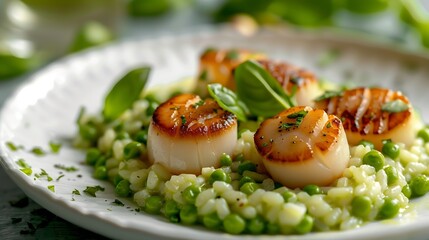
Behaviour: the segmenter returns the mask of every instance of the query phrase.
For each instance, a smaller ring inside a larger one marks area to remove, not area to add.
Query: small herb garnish
[[[81,195],[79,191],[80,190],[74,189],[72,192],[72,194],[77,195]]]
[[[63,170],[67,172],[74,172],[79,170],[79,169],[73,166],[67,167],[63,165],[59,164],[55,164],[54,166],[55,168]]]
[[[334,97],[341,96],[343,93],[343,91],[338,91],[328,90],[326,91],[320,96],[314,99],[314,101],[319,101],[332,98]]]
[[[100,191],[104,191],[106,189],[100,186],[87,186],[85,190],[82,191],[84,192],[90,196],[95,197],[96,197],[96,192]]]
[[[183,125],[185,125],[187,121],[184,115],[182,115],[180,116],[182,124]]]
[[[326,128],[331,128],[332,125],[330,121],[326,126]]]
[[[103,114],[104,118],[108,121],[115,119],[121,115],[125,110],[131,107],[134,102],[138,99],[146,84],[150,71],[150,67],[142,67],[130,71],[119,80],[113,87],[107,95],[105,99],[103,110]]]
[[[48,185],[47,187],[50,191],[55,192],[55,186],[53,185]]]
[[[247,119],[246,115],[250,112],[249,111],[245,104],[241,101],[240,101],[235,93],[229,89],[225,87],[220,84],[216,83],[217,84],[210,84],[207,86],[209,94],[218,103],[221,108],[226,110],[236,115],[237,119],[243,122],[247,120]]]
[[[236,68],[234,76],[237,87],[237,94],[240,100],[244,102],[249,109],[251,113],[257,116],[268,117],[273,116],[283,110],[294,106],[294,104],[291,96],[287,94],[278,81],[256,61],[249,60],[241,64]]]
[[[66,175],[63,174],[59,176],[56,178],[56,181],[58,181]]]
[[[115,198],[114,202],[112,202],[113,205],[122,206],[124,206],[124,202],[123,204],[120,200],[116,199]]]
[[[37,178],[40,178],[45,176],[49,182],[53,180],[52,177],[49,176],[47,172],[43,169],[40,170],[42,171],[38,174],[35,174],[36,179]]]
[[[53,141],[49,142],[49,145],[52,153],[59,153],[60,150],[62,146],[62,144],[53,142],[51,142]]]
[[[36,155],[37,156],[44,156],[46,154],[44,150],[42,148],[38,147],[34,147],[29,151],[32,153]]]
[[[204,100],[200,100],[191,106],[195,107],[193,108],[197,108],[203,105],[204,105]]]
[[[31,166],[30,166],[26,163],[24,159],[20,159],[15,162],[22,168],[19,170],[29,176],[33,173],[32,172]]]
[[[288,129],[292,127],[298,127],[302,122],[305,116],[307,115],[308,111],[302,110],[299,111],[288,115],[287,118],[291,119],[295,119],[295,122],[293,123],[284,123],[279,126],[280,129]]]
[[[404,102],[402,100],[396,99],[398,100],[389,101],[382,105],[381,110],[385,112],[396,113],[402,112],[408,110],[409,106]]]
[[[6,142],[7,147],[12,151],[16,151],[20,149],[23,149],[23,146],[18,146],[13,143],[14,142],[7,141],[9,142]]]

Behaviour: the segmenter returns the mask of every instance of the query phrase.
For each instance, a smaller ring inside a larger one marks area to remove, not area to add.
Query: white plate
[[[188,227],[167,222],[162,218],[132,211],[137,207],[130,201],[121,199],[127,206],[121,207],[110,204],[116,199],[113,189],[109,183],[96,180],[91,177],[92,169],[82,164],[84,157],[83,153],[71,147],[70,140],[76,132],[75,120],[80,106],[86,106],[90,113],[99,111],[105,94],[115,80],[132,67],[149,64],[153,67],[150,84],[166,83],[196,74],[199,53],[208,46],[246,48],[262,51],[275,58],[286,60],[314,71],[323,78],[338,82],[346,77],[360,85],[379,85],[401,90],[410,97],[415,106],[420,109],[424,118],[429,120],[429,109],[425,108],[429,98],[428,90],[429,60],[425,57],[405,53],[377,44],[360,43],[352,38],[340,37],[329,32],[298,32],[275,29],[265,30],[250,38],[246,38],[235,33],[228,28],[199,34],[168,37],[158,39],[126,42],[87,52],[66,58],[45,68],[30,78],[13,96],[5,105],[0,118],[0,144],[1,162],[9,175],[25,193],[41,205],[61,217],[73,223],[108,237],[125,239],[158,238],[204,239],[241,238],[196,227]],[[302,239],[315,239],[388,238],[421,237],[428,233],[429,221],[429,209],[417,206],[411,213],[396,220],[374,223],[352,231],[320,233],[291,237]],[[36,145],[48,150],[50,141],[60,141],[64,144],[59,154],[49,154],[43,157],[39,157],[27,152]],[[317,63],[322,55],[333,48],[341,50],[341,56],[328,67],[320,68]],[[83,194],[79,196],[71,194],[74,189],[81,190],[94,185],[101,185],[107,189],[103,192],[98,192],[96,199]],[[61,173],[53,164],[79,167],[79,172],[67,173],[59,181],[55,180]],[[21,172],[16,162],[21,157],[33,168],[33,175],[28,176]],[[24,146],[25,150],[13,152],[5,145],[8,141]],[[34,173],[39,173],[43,168],[54,180],[49,183],[45,178],[35,178]],[[55,185],[55,193],[47,189],[47,185]],[[429,195],[413,203],[429,201]]]

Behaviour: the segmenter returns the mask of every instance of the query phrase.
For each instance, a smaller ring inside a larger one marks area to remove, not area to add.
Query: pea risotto
[[[406,96],[391,89],[361,87],[350,89],[320,82],[312,72],[290,64],[271,60],[263,54],[242,50],[224,50],[208,49],[201,55],[198,76],[177,86],[158,89],[144,89],[150,74],[149,66],[134,69],[121,78],[106,96],[102,114],[90,115],[82,108],[78,119],[79,133],[75,139],[75,146],[86,149],[86,163],[95,167],[93,177],[113,183],[117,197],[131,197],[142,211],[165,216],[168,221],[189,225],[202,225],[211,230],[237,234],[305,234],[310,232],[354,229],[372,221],[378,221],[398,217],[407,210],[410,201],[429,192],[429,128],[425,127]]]

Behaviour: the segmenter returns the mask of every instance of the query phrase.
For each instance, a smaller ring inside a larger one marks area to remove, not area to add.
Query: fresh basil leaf
[[[206,87],[208,87],[208,91],[212,98],[215,99],[221,108],[232,113],[236,115],[238,120],[243,121],[247,121],[247,117],[246,116],[248,112],[248,110],[245,104],[240,101],[235,93],[229,89],[220,84],[216,83],[217,84],[210,84]]]
[[[406,111],[409,107],[406,103],[401,100],[397,99],[397,100],[387,102],[384,104],[382,106],[381,110],[387,112],[393,113],[397,113],[401,112]]]
[[[341,96],[343,93],[343,91],[338,91],[328,90],[323,93],[323,94],[313,100],[315,101],[319,101],[332,98],[334,97]]]
[[[137,100],[143,90],[148,78],[150,71],[150,67],[142,67],[130,71],[115,84],[106,97],[104,105],[103,114],[106,120],[110,121],[120,116],[124,111],[132,106],[133,102]]]
[[[279,83],[257,62],[250,60],[241,64],[236,68],[234,77],[237,85],[237,94],[240,100],[242,100],[248,107],[251,113],[258,116],[266,117],[270,117],[278,113],[283,110],[294,106],[291,98],[286,93]]]

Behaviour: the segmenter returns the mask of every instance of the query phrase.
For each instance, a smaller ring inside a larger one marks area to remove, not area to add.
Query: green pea
[[[297,226],[295,226],[295,231],[300,234],[305,234],[311,232],[311,229],[312,231],[314,221],[312,217],[308,215],[305,215],[305,216]]]
[[[206,215],[203,218],[203,222],[204,226],[205,226],[210,229],[219,229],[222,224],[222,220],[218,217],[217,213],[214,213]]]
[[[105,156],[100,156],[97,160],[95,164],[95,167],[104,166],[106,165],[107,159]]]
[[[227,182],[228,178],[227,173],[226,173],[221,169],[217,169],[210,175],[209,179],[209,183],[212,184],[216,181],[220,181]]]
[[[307,192],[310,195],[323,194],[322,190],[316,185],[312,184],[308,184],[310,185],[306,185],[303,189],[303,191]]]
[[[240,179],[239,184],[240,187],[244,185],[245,183],[250,182],[254,182],[256,181],[252,178],[247,176],[244,176]]]
[[[148,136],[148,132],[146,130],[142,130],[137,133],[135,137],[135,141],[137,141],[138,142],[146,145],[147,143]]]
[[[164,214],[169,218],[173,216],[178,216],[180,212],[180,209],[177,203],[173,200],[167,200],[165,204],[164,205]]]
[[[231,156],[225,153],[223,153],[220,158],[221,167],[222,166],[230,166],[232,164],[232,160]]]
[[[387,176],[388,184],[389,185],[396,183],[399,178],[398,174],[397,169],[391,166],[387,166],[384,170]]]
[[[362,145],[366,147],[368,147],[366,146],[370,147],[371,150],[375,148],[374,144],[372,142],[365,140],[361,140],[358,145]]]
[[[285,202],[288,202],[293,199],[296,199],[296,194],[291,191],[288,190],[282,193],[282,197],[283,197]]]
[[[97,139],[98,135],[98,133],[97,129],[93,126],[87,124],[85,125],[80,125],[79,128],[79,133],[82,138],[89,141],[93,141]]]
[[[419,131],[417,135],[417,137],[422,139],[425,143],[429,142],[429,128],[424,128],[420,130]]]
[[[419,175],[417,176],[412,178],[409,184],[412,194],[410,195],[413,197],[417,197],[425,195],[429,190],[429,179],[424,175]]]
[[[184,189],[183,193],[182,191],[182,196],[185,201],[190,204],[194,204],[196,199],[198,195],[201,191],[202,190],[198,187],[194,185],[192,185]]]
[[[115,188],[115,192],[118,196],[123,197],[127,197],[131,194],[130,183],[128,180],[122,180],[117,184]]]
[[[183,207],[180,212],[180,218],[182,223],[190,225],[196,223],[198,217],[197,214],[197,209],[194,205],[190,205],[188,204]]]
[[[94,166],[96,163],[98,159],[101,155],[101,152],[96,148],[91,148],[87,150],[86,156],[85,160],[86,164]]]
[[[131,142],[126,145],[125,146],[123,152],[124,157],[126,160],[137,157],[140,155],[141,151],[141,143],[133,141],[134,142]]]
[[[256,171],[257,167],[255,164],[249,161],[245,161],[241,163],[238,167],[238,168],[237,172],[241,175],[242,175],[244,171]]]
[[[248,195],[252,194],[255,191],[260,188],[258,184],[253,182],[248,182],[244,184],[240,187],[240,191]]]
[[[122,131],[118,133],[117,132],[116,139],[122,140],[125,139],[129,139],[130,137],[128,133],[124,131]]]
[[[387,219],[395,217],[398,213],[400,209],[399,203],[397,199],[392,199],[388,197],[384,199],[384,202],[379,211],[378,216],[379,218],[383,219]]]
[[[238,154],[235,158],[235,161],[241,162],[245,161],[244,155],[242,153]]]
[[[94,178],[102,180],[104,180],[108,178],[108,174],[107,169],[105,166],[100,166],[96,167],[93,174]]]
[[[352,214],[357,217],[365,219],[365,218],[369,216],[370,213],[372,208],[372,204],[371,199],[367,196],[358,196],[354,197],[351,204],[352,208]]]
[[[248,233],[249,232],[252,234],[260,234],[264,232],[266,227],[266,224],[264,220],[261,216],[256,216],[258,217],[252,218],[246,225]]]
[[[383,154],[376,150],[371,150],[363,156],[362,163],[366,165],[369,165],[375,168],[376,171],[378,171],[382,169],[384,165],[385,159]]]
[[[118,174],[116,175],[115,176],[113,180],[114,186],[116,187],[119,183],[119,182],[123,180],[123,178]]]
[[[388,141],[384,143],[382,148],[382,152],[385,156],[389,157],[394,160],[395,159],[399,156],[400,152],[400,150],[399,145],[396,144],[390,141]]]
[[[278,224],[272,223],[268,223],[266,226],[266,232],[269,234],[274,235],[279,233],[280,231],[280,226]]]
[[[412,192],[410,187],[408,184],[406,185],[402,188],[402,193],[403,193],[405,197],[410,198],[412,194]]]
[[[158,214],[160,211],[163,205],[163,198],[160,196],[151,196],[147,198],[145,202],[145,211],[152,214]]]
[[[238,215],[233,213],[226,216],[223,222],[223,226],[226,232],[232,234],[239,234],[244,231],[246,227],[246,223],[244,219]]]
[[[157,102],[155,102],[151,101],[150,103],[149,101],[149,104],[146,110],[146,115],[148,116],[152,116],[154,112],[159,105]]]

